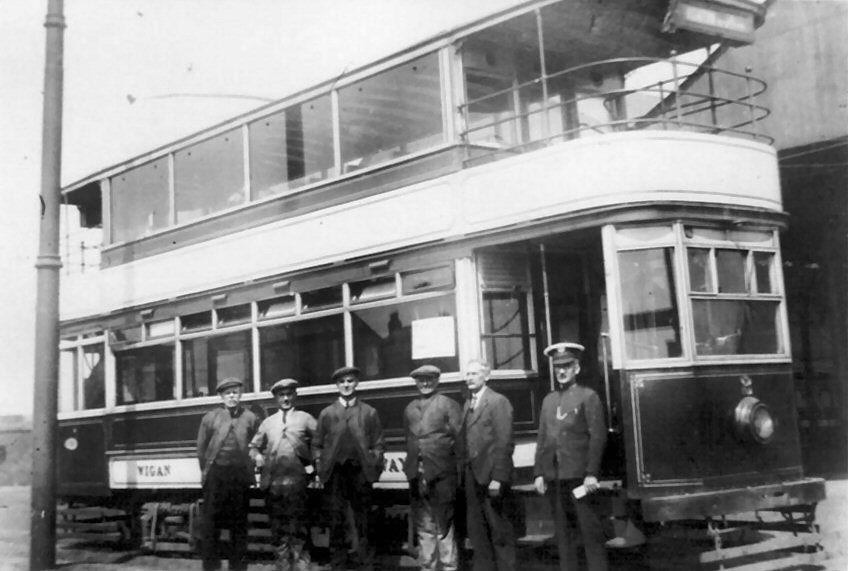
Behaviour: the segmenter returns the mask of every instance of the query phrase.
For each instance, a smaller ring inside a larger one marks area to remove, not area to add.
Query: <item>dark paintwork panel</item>
[[[62,425],[58,430],[57,450],[59,494],[75,493],[104,493],[108,491],[108,476],[105,451],[105,433],[102,419],[88,419]],[[75,439],[77,446],[75,450],[69,450],[65,443],[71,438]]]
[[[644,470],[653,484],[668,480],[702,480],[706,486],[726,484],[738,485],[774,481],[791,472],[800,475],[800,452],[794,405],[794,389],[789,370],[772,369],[768,370],[747,369],[734,372],[704,372],[690,371],[681,378],[665,378],[661,375],[630,374],[630,382],[640,378],[641,386],[635,386],[638,417],[633,419],[640,426]],[[753,382],[754,395],[768,406],[777,423],[777,429],[773,440],[766,444],[751,442],[737,435],[734,422],[734,409],[743,396],[740,377],[746,373]]]

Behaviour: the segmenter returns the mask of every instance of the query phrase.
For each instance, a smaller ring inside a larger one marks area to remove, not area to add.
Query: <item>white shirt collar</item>
[[[338,400],[342,406],[346,408],[354,406],[356,403],[357,397],[353,397],[349,400],[347,400],[340,396]]]

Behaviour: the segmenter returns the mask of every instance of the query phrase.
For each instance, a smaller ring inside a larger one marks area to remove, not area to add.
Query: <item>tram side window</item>
[[[177,152],[174,156],[174,177],[176,212],[176,222],[181,224],[222,210],[244,204],[247,200],[244,189],[243,152],[243,140],[239,130],[232,130]]]
[[[436,365],[443,371],[457,371],[459,367],[457,355],[455,305],[453,295],[442,296],[352,311],[354,361],[367,378],[393,378],[406,376],[413,369],[425,363]]]
[[[345,353],[343,315],[337,314],[259,328],[261,379],[261,390],[268,390],[275,381],[288,377],[295,378],[303,385],[315,385],[331,383],[332,372],[345,364]]]
[[[122,242],[135,239],[165,228],[171,224],[170,192],[169,183],[169,170],[167,157],[163,157],[110,178],[111,232],[111,242]]]
[[[464,42],[462,48],[462,60],[467,97],[469,104],[465,114],[469,131],[468,142],[489,146],[511,146],[521,144],[539,136],[542,119],[542,91],[540,82],[531,80],[538,78],[540,71],[538,33],[535,15],[524,14],[469,36]],[[522,88],[516,86],[527,83]]]
[[[625,343],[627,357],[631,359],[652,359],[678,357],[682,355],[677,298],[675,289],[673,248],[665,247],[619,252],[619,268],[621,283],[622,311],[624,318]]]
[[[247,390],[252,390],[251,339],[250,331],[242,331],[232,334],[194,339],[182,342],[183,392],[183,397],[188,398],[214,395],[217,383],[229,377],[235,377],[242,380]]]
[[[85,345],[62,351],[60,362],[60,387],[59,409],[63,411],[82,410],[101,408],[105,406],[104,349],[102,343],[91,345]]]
[[[341,161],[345,172],[376,164],[422,150],[442,142],[442,103],[438,53],[432,53],[383,72],[346,87],[339,89],[339,110]]]
[[[173,345],[158,345],[133,349],[116,353],[117,393],[117,404],[130,404],[174,399],[174,349]]]

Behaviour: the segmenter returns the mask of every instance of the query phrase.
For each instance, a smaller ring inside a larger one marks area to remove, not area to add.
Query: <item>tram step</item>
[[[789,549],[806,546],[812,546],[820,543],[821,539],[820,534],[810,533],[796,536],[790,535],[786,535],[746,545],[724,548],[720,550],[707,552],[701,554],[700,559],[702,563],[709,563],[725,561],[769,552]]]
[[[119,532],[97,533],[71,532],[67,533],[61,533],[60,536],[63,539],[74,539],[100,542],[107,541],[118,542],[124,540],[124,535]]]
[[[827,558],[825,552],[817,552],[815,553],[791,553],[778,559],[771,559],[758,561],[737,566],[732,566],[724,564],[723,569],[730,571],[773,571],[779,569],[794,569],[798,567],[809,566],[816,566]]]
[[[122,522],[118,521],[95,522],[63,521],[57,521],[56,525],[57,529],[64,530],[83,532],[91,531],[114,532],[119,532],[123,527]]]

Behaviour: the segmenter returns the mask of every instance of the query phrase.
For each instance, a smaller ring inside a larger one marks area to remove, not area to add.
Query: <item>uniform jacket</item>
[[[255,459],[258,454],[264,454],[265,463],[261,471],[260,488],[264,490],[268,489],[275,474],[285,474],[293,469],[300,476],[304,475],[304,467],[312,462],[311,447],[317,424],[313,416],[301,410],[291,409],[284,416],[282,409],[263,421],[249,445],[251,458]]]
[[[421,472],[426,480],[432,480],[439,476],[456,473],[457,463],[455,447],[461,420],[461,411],[458,403],[451,398],[436,392],[431,396],[417,398],[408,404],[404,413],[404,421],[407,453],[404,469],[407,479],[412,480]]]
[[[458,449],[461,461],[469,464],[476,480],[481,485],[488,485],[493,479],[502,483],[511,483],[513,466],[512,457],[514,446],[512,430],[513,409],[506,397],[486,386],[473,412],[469,407],[471,402],[467,401],[464,406]]]
[[[377,412],[374,408],[357,398],[355,404],[349,408],[345,408],[338,400],[323,409],[319,415],[313,446],[313,457],[317,465],[318,473],[323,482],[328,481],[333,469],[340,440],[346,424],[354,437],[360,460],[366,480],[373,483],[378,479],[383,469],[384,439],[381,425]]]
[[[551,392],[544,398],[541,411],[534,468],[535,476],[542,476],[547,480],[578,478],[583,478],[588,475],[597,476],[606,440],[606,429],[603,410],[597,393],[589,388],[574,383],[564,390]]]
[[[246,482],[253,482],[253,465],[248,453],[248,444],[256,432],[260,422],[257,415],[241,406],[237,406],[235,414],[231,416],[229,411],[223,405],[203,415],[200,425],[197,440],[197,452],[202,474],[202,484],[205,484],[207,474],[217,455],[231,427],[235,432],[236,439],[239,449],[243,454]]]

